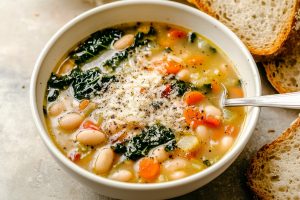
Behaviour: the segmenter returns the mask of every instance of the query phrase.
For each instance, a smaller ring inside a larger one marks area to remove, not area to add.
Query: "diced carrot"
[[[243,91],[241,87],[231,87],[228,89],[229,95],[229,97],[232,98],[240,98],[244,96],[244,95]]]
[[[83,128],[87,129],[98,130],[99,130],[99,128],[96,124],[89,120],[85,121],[83,124]]]
[[[187,37],[187,33],[184,31],[176,29],[171,29],[168,33],[168,37],[172,38],[173,39],[180,39],[185,38]]]
[[[195,109],[190,108],[186,108],[188,109],[185,109],[183,114],[185,118],[186,123],[189,124],[192,128],[196,128],[198,126],[202,124],[204,124],[205,115],[206,114]]]
[[[147,180],[153,180],[158,177],[158,176],[160,172],[160,165],[156,159],[146,157],[142,159],[141,160],[139,163],[139,176]]]
[[[221,123],[221,120],[216,118],[213,116],[209,116],[211,115],[207,116],[206,115],[205,122],[206,124],[212,127],[219,127]]]
[[[182,66],[178,63],[174,61],[169,61],[165,67],[167,73],[170,74],[177,74],[182,68]]]
[[[198,91],[191,91],[187,93],[186,93],[184,97],[184,101],[188,104],[186,105],[194,105],[198,103],[203,100],[205,96],[200,92]]]
[[[204,61],[204,57],[201,55],[196,55],[189,57],[186,59],[186,63],[191,66],[195,66],[202,65]]]
[[[85,99],[81,101],[79,105],[79,110],[81,111],[85,109],[88,105],[90,101],[87,99]]]
[[[168,97],[170,95],[171,91],[171,85],[169,84],[168,83],[165,87],[164,91],[162,93],[162,97]]]
[[[214,93],[219,93],[221,89],[220,85],[217,81],[213,80],[215,81],[212,81],[211,86],[213,94]]]

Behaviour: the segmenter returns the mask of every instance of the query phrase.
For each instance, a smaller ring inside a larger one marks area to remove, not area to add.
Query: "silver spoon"
[[[296,109],[300,109],[300,92],[296,92],[283,94],[279,94],[260,96],[243,98],[239,98],[227,99],[228,94],[227,91],[226,87],[222,84],[223,90],[221,97],[221,107],[229,107],[246,106],[267,107],[274,107],[285,108]]]

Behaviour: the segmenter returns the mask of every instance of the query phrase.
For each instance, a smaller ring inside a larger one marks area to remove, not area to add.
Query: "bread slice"
[[[253,55],[258,58],[262,56],[268,56],[277,53],[288,37],[295,22],[294,16],[298,9],[300,2],[299,0],[225,0],[187,0],[195,5],[201,10],[208,13],[222,22],[238,35],[248,48]]]
[[[283,93],[300,91],[300,32],[298,36],[294,38],[287,43],[289,44],[284,46],[286,50],[284,54],[277,56],[274,60],[267,62],[263,62],[263,66],[265,67],[266,74],[268,79],[272,85],[279,93]]]
[[[293,200],[300,199],[300,117],[298,117],[282,135],[270,144],[263,146],[257,153],[252,160],[247,173],[248,182],[252,190],[262,199],[270,200],[271,199],[276,199],[280,200],[285,199],[289,199]]]

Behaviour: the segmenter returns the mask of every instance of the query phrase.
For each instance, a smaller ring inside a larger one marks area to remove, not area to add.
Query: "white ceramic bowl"
[[[59,151],[48,135],[43,114],[43,101],[46,89],[47,81],[53,68],[67,51],[77,43],[95,31],[118,24],[127,22],[146,21],[153,21],[169,23],[185,27],[199,33],[212,41],[222,49],[232,61],[236,67],[238,72],[243,80],[246,96],[257,96],[261,94],[261,88],[259,74],[255,63],[251,55],[239,38],[221,23],[209,16],[195,9],[182,4],[167,1],[147,0],[134,0],[114,3],[98,7],[82,14],[71,21],[58,31],[47,44],[41,53],[36,63],[31,80],[31,106],[35,123],[43,140],[50,152],[58,163],[69,173],[85,185],[104,195],[116,198],[129,199],[162,199],[174,197],[190,192],[208,183],[222,173],[239,155],[248,141],[256,124],[259,113],[259,108],[248,108],[246,121],[235,143],[229,152],[215,164],[207,169],[198,173],[182,179],[165,183],[145,184],[122,183],[100,177],[85,170],[74,164]]]

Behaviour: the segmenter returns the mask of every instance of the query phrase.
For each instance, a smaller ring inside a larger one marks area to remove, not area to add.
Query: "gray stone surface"
[[[89,200],[108,198],[95,193],[80,184],[62,170],[50,156],[40,138],[31,116],[29,104],[29,82],[34,63],[41,49],[54,32],[69,20],[93,6],[78,0],[0,0],[0,118],[0,200],[39,199],[47,200],[58,199]],[[297,115],[297,111],[281,109],[263,108],[259,121],[252,137],[244,151],[228,170],[212,182],[192,193],[176,198],[181,200],[188,199],[252,199],[251,194],[246,186],[245,171],[248,165],[250,157],[264,144],[270,142],[280,134]],[[264,94],[271,94],[275,92],[265,79],[262,79]]]

